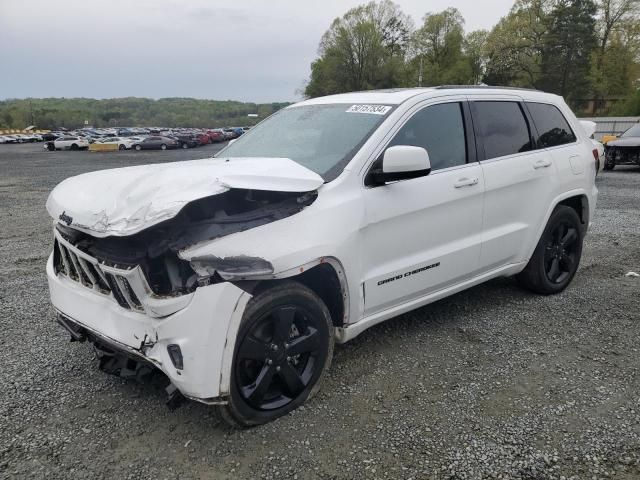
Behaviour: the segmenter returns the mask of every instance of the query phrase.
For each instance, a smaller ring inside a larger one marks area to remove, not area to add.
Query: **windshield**
[[[620,136],[622,137],[640,137],[640,124],[639,124],[632,127],[626,131]]]
[[[392,110],[392,106],[376,105],[326,104],[328,105],[313,105],[285,108],[250,130],[216,156],[228,157],[279,157],[291,159],[317,173],[326,181],[330,181],[337,177],[360,147]]]

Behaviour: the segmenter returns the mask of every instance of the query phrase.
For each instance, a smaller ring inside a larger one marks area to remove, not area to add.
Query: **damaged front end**
[[[196,258],[190,262],[179,257],[179,252],[187,247],[270,223],[293,215],[312,203],[318,192],[276,192],[242,189],[231,189],[223,193],[196,200],[188,204],[173,218],[129,236],[96,237],[58,223],[55,228],[54,263],[56,274],[64,275],[82,285],[104,295],[111,295],[122,308],[145,313],[153,317],[163,317],[183,308],[189,302],[188,295],[201,285],[230,280],[239,280],[273,273],[273,268],[268,261],[250,257],[221,258],[213,256]]]
[[[54,248],[47,265],[47,274],[52,302],[58,314],[58,322],[70,333],[72,340],[90,342],[95,348],[102,371],[138,380],[157,370],[169,377],[168,391],[172,404],[178,404],[181,396],[209,404],[224,402],[228,391],[220,381],[230,325],[237,325],[251,296],[234,281],[273,275],[273,267],[268,260],[242,255],[228,257],[215,255],[215,247],[209,254],[193,258],[182,256],[188,248],[269,224],[301,212],[315,201],[323,181],[318,175],[288,159],[218,159],[119,169],[85,174],[62,182],[49,196],[46,208],[54,219]]]

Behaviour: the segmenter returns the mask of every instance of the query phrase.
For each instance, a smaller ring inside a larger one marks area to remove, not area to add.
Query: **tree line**
[[[177,127],[205,127],[244,126],[253,124],[287,105],[287,103],[275,103],[261,104],[226,101],[205,100],[190,98],[169,98],[155,99],[130,97],[126,98],[104,99],[73,98],[15,99],[0,101],[0,128],[23,128],[31,124],[42,129],[54,129],[62,127],[72,129],[84,126],[85,122],[95,127],[142,126]],[[247,116],[250,114],[258,114],[257,118]]]
[[[334,21],[321,39],[317,58],[311,65],[311,74],[304,93],[309,97],[352,91],[382,88],[428,86],[448,84],[469,85],[480,84],[534,88],[562,95],[578,113],[590,109],[602,114],[640,115],[640,0],[517,0],[508,13],[490,30],[465,31],[465,20],[456,8],[448,8],[444,11],[426,14],[419,26],[391,0],[381,0],[353,8]]]

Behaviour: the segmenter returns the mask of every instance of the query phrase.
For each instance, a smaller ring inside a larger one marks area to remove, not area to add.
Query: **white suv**
[[[54,150],[64,150],[68,149],[72,150],[76,150],[88,148],[89,144],[88,140],[86,138],[78,136],[64,136],[56,139],[52,142],[48,142],[44,147],[45,149],[52,150],[51,145],[52,145]]]
[[[84,174],[63,181],[50,195],[46,207],[55,220],[55,243],[47,268],[51,298],[60,322],[76,340],[90,340],[100,353],[101,369],[124,376],[137,375],[155,367],[168,376],[172,401],[180,394],[203,403],[220,405],[224,417],[233,424],[245,426],[267,422],[296,408],[315,392],[331,360],[334,342],[348,341],[375,324],[496,277],[516,275],[522,286],[541,294],[559,293],[571,282],[580,261],[583,239],[595,208],[597,151],[561,97],[536,91],[476,87],[443,87],[350,93],[309,100],[285,108],[256,126],[212,159],[122,168]]]

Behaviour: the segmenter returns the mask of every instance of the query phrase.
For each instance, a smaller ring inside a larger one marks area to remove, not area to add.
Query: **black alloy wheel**
[[[536,293],[546,295],[560,293],[570,284],[578,268],[581,257],[584,236],[586,225],[582,223],[577,211],[566,205],[559,205],[552,213],[534,252],[524,270],[517,275],[517,279],[522,286]]]
[[[124,144],[120,144],[122,145],[119,145],[119,150],[121,151],[126,149],[126,146]]]
[[[236,380],[242,397],[249,405],[260,410],[273,410],[286,405],[298,396],[307,386],[314,373],[320,351],[319,333],[313,322],[309,320],[309,314],[297,306],[291,305],[277,308],[263,317],[243,339],[238,350],[236,364]]]
[[[330,363],[333,350],[333,327],[328,309],[314,292],[297,282],[285,282],[263,292],[252,299],[245,312],[245,317],[238,333],[235,349],[229,403],[221,410],[224,420],[235,426],[247,426],[265,423],[283,415],[296,408],[317,391],[321,380]]]
[[[78,145],[74,143],[74,144],[71,145],[70,149],[75,151],[76,150],[80,149],[79,148]]]
[[[556,284],[561,284],[575,269],[577,257],[579,234],[577,228],[571,225],[567,222],[562,222],[557,225],[553,231],[545,249],[545,254],[544,258],[545,266],[545,270],[548,280]]]

